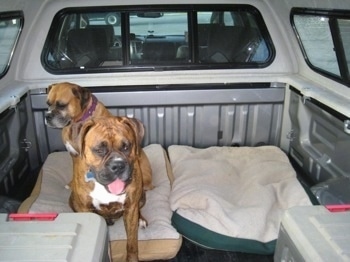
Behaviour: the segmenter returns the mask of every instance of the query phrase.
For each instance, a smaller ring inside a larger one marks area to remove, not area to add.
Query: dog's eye
[[[57,102],[56,105],[57,108],[59,109],[63,109],[68,105],[66,104],[62,104],[64,103]]]
[[[126,152],[128,152],[130,148],[130,143],[127,142],[123,142],[121,146],[121,151]]]
[[[101,143],[98,147],[93,148],[92,151],[97,155],[102,157],[106,155],[108,153],[108,149],[106,144],[105,143]]]

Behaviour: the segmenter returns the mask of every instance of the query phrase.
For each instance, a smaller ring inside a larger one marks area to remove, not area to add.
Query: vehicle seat
[[[208,38],[208,51],[206,61],[209,62],[219,63],[236,62],[246,62],[250,61],[256,50],[260,41],[256,30],[252,28],[243,27],[239,26],[225,26],[218,24],[212,24],[212,26]]]
[[[88,28],[91,28],[99,30],[100,29],[105,31],[107,39],[107,43],[108,51],[107,56],[104,60],[108,61],[122,60],[122,46],[116,46],[115,43],[115,38],[114,29],[112,25],[89,25]]]
[[[207,56],[207,51],[210,28],[214,25],[210,24],[198,24],[198,35],[197,33],[198,41],[198,52],[199,60],[204,60]],[[178,47],[176,55],[176,59],[181,60],[186,60],[190,59],[190,55],[189,46],[187,45],[182,45]]]
[[[104,30],[106,35],[105,37],[107,38],[107,45],[110,47],[114,45],[114,30],[112,25],[90,25],[86,28],[88,29],[97,30]]]
[[[73,62],[78,67],[95,67],[99,65],[104,61],[108,59],[108,54],[111,41],[107,39],[112,38],[107,34],[107,30],[105,28],[89,27],[85,29],[73,29],[68,32],[67,45],[67,55]]]
[[[171,61],[176,59],[176,53],[177,49],[175,47],[174,43],[168,42],[160,42],[146,41],[143,46],[143,56],[142,58],[147,61],[145,62],[152,61]]]
[[[186,45],[182,45],[178,47],[176,54],[176,59],[183,60],[188,60],[189,58],[189,47]]]

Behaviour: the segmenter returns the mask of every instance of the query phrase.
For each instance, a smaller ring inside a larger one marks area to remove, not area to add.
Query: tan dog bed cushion
[[[154,189],[146,192],[146,203],[141,212],[148,222],[148,227],[145,229],[139,229],[139,259],[143,260],[170,259],[176,255],[181,245],[182,240],[181,236],[171,224],[171,220],[172,212],[169,205],[171,171],[169,167],[169,163],[164,150],[160,145],[153,144],[143,148],[150,161],[153,173],[153,181]],[[68,152],[56,152],[49,155],[42,168],[41,174],[33,191],[31,196],[25,200],[19,208],[19,212],[28,212],[32,213],[43,212],[54,212],[63,213],[72,211],[68,204],[68,200],[70,195],[70,190],[64,187],[70,182],[72,175],[72,161]],[[114,225],[109,227],[109,235],[111,242],[111,250],[113,261],[125,261],[126,253],[126,235],[124,227],[123,219],[118,219]]]
[[[263,254],[270,254],[274,252],[275,244],[278,234],[282,214],[288,208],[299,205],[311,205],[310,200],[296,177],[296,174],[284,152],[274,146],[252,147],[213,147],[201,149],[185,146],[170,146],[168,150],[170,161],[173,169],[174,181],[170,198],[170,204],[173,211],[172,223],[183,236],[203,246],[215,249]]]

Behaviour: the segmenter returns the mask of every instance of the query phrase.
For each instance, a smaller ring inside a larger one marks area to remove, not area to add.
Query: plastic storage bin
[[[350,261],[350,213],[347,208],[335,209],[331,212],[325,206],[314,206],[310,207],[294,207],[286,211],[282,220],[278,238],[274,257],[274,261],[308,261],[312,262],[327,261]]]
[[[350,203],[350,177],[340,177],[338,178],[334,178],[318,184],[312,187],[311,188],[312,193],[315,195],[320,204],[324,205],[328,205],[343,204]]]
[[[18,217],[14,213],[14,217],[4,214],[0,214],[0,261],[70,261],[83,262],[109,261],[108,242],[108,235],[107,226],[104,219],[97,215],[92,213],[62,213],[60,214],[22,214]]]

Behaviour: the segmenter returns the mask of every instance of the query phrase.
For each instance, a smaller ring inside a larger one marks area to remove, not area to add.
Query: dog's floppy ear
[[[91,92],[87,89],[78,85],[75,85],[74,83],[74,87],[72,89],[73,95],[79,99],[80,103],[81,109],[85,109],[87,107],[91,97]]]
[[[53,86],[55,86],[55,84],[50,84],[52,85],[49,85],[47,89],[47,93],[49,93]]]
[[[75,123],[69,126],[68,129],[69,127],[67,134],[68,137],[64,138],[66,149],[74,156],[81,156],[81,155],[84,150],[84,138],[89,129],[94,125],[94,121],[92,120],[87,120],[89,121]]]
[[[137,143],[139,149],[140,147],[141,149],[143,137],[144,139],[145,129],[143,123],[139,120],[135,118],[122,117],[122,122],[128,124],[133,130],[135,134],[135,136]]]

